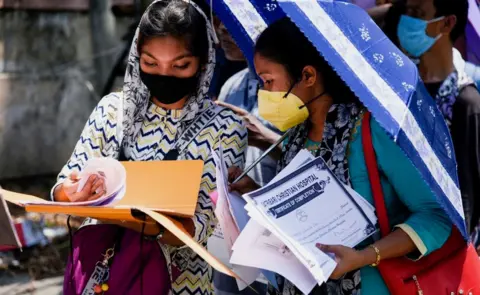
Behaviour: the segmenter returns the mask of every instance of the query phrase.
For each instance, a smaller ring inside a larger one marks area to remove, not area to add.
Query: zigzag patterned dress
[[[209,108],[221,108],[206,97],[215,66],[214,31],[210,23],[201,10],[192,1],[184,0],[194,7],[206,20],[209,49],[208,63],[201,70],[197,92],[188,99],[182,110],[167,110],[154,105],[150,99],[151,95],[139,76],[139,57],[137,48],[138,30],[131,46],[122,93],[112,93],[101,100],[91,115],[84,129],[71,157],[59,175],[58,184],[74,171],[80,171],[88,159],[95,157],[111,157],[119,159],[120,155],[131,161],[163,160],[167,153],[174,148],[176,140],[196,117]],[[247,146],[247,130],[242,120],[229,110],[223,110],[213,119],[189,145],[184,152],[180,152],[178,159],[204,160],[204,168],[196,211],[193,220],[195,227],[195,239],[205,246],[216,224],[209,193],[215,189],[216,183],[214,162],[211,156],[211,149],[222,148],[225,162],[228,167],[233,165],[243,167],[244,151]],[[173,268],[176,280],[172,283],[172,294],[213,294],[211,267],[188,248],[179,248],[161,244],[171,276]]]
[[[213,231],[215,224],[215,219],[209,193],[215,189],[215,165],[211,155],[211,149],[222,148],[227,166],[235,165],[242,166],[244,159],[244,150],[247,145],[247,132],[241,120],[228,110],[223,110],[214,120],[210,122],[188,147],[186,153],[178,159],[202,159],[205,163],[196,211],[193,220],[195,224],[195,239],[206,246],[207,239]],[[117,137],[117,111],[119,102],[122,98],[122,93],[113,93],[103,98],[91,115],[84,129],[71,157],[59,175],[59,183],[74,171],[79,171],[89,158],[111,156],[107,151],[112,150],[119,146],[119,141]],[[134,145],[127,154],[128,160],[139,161],[162,160],[166,154],[173,146],[178,135],[181,122],[176,120],[181,114],[183,110],[165,110],[150,102]],[[170,267],[174,266],[180,271],[180,275],[172,285],[172,293],[177,294],[212,294],[212,281],[211,267],[201,258],[188,248],[179,248],[161,245]],[[203,108],[212,107],[211,100],[204,100]]]

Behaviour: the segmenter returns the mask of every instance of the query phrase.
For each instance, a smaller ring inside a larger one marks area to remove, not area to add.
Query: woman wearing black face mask
[[[160,0],[153,3],[143,16],[131,49],[122,93],[113,93],[103,98],[89,119],[72,156],[60,174],[58,183],[53,190],[53,199],[57,201],[80,201],[96,199],[104,194],[104,185],[101,179],[90,178],[82,191],[77,192],[77,174],[89,158],[105,156],[132,161],[187,159],[202,159],[205,163],[195,216],[183,223],[197,241],[204,245],[214,225],[213,211],[209,193],[215,186],[215,168],[211,155],[211,149],[222,149],[227,166],[243,165],[243,152],[246,145],[246,130],[243,122],[230,111],[219,107],[206,97],[215,62],[214,49],[215,34],[203,12],[188,0]],[[211,293],[208,265],[190,250],[178,248],[182,244],[167,232],[157,237],[165,254],[172,280],[172,292],[207,294]],[[199,132],[184,145],[182,140],[191,126],[202,126],[192,133]],[[162,232],[157,227],[144,229],[147,234],[155,236]],[[142,229],[131,225],[132,229],[139,231]]]

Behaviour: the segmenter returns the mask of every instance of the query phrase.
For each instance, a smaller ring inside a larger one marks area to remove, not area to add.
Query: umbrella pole
[[[290,130],[286,132],[272,145],[257,159],[248,167],[246,168],[240,176],[235,179],[232,183],[236,183],[246,175],[259,163],[276,148],[279,144],[283,142],[289,134]]]

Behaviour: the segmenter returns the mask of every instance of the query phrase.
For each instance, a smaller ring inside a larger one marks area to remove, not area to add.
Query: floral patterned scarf
[[[353,103],[349,104],[338,104],[331,107],[327,116],[322,141],[318,148],[315,152],[315,156],[321,156],[329,168],[341,182],[350,186],[350,178],[348,168],[347,150],[350,139],[351,132],[355,123],[359,117],[361,108],[356,104]],[[316,287],[311,294],[320,295],[352,295],[359,294],[361,285],[360,275],[360,271],[358,270],[346,274],[341,280],[330,280],[325,284]],[[293,129],[282,150],[282,157],[278,163],[277,173],[287,166],[300,150],[304,149],[308,139],[309,123],[308,121]],[[268,290],[268,294],[284,295],[290,295],[303,294],[293,284],[281,277],[277,275],[277,282],[280,290],[275,290],[273,286],[269,286]]]
[[[440,87],[435,98],[436,103],[439,109],[444,117],[449,128],[451,127],[453,115],[453,106],[462,89],[466,86],[474,84],[473,80],[467,76],[464,72],[454,71],[444,81]]]

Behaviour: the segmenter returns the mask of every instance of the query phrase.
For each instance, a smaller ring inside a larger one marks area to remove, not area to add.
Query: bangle
[[[165,228],[162,226],[160,226],[160,229],[158,234],[148,235],[144,235],[144,237],[146,240],[153,241],[158,241],[163,238],[163,236],[165,232]]]
[[[161,226],[159,234],[156,236],[156,240],[158,241],[158,240],[162,239],[165,232],[165,228],[162,226]]]
[[[372,267],[376,267],[380,264],[381,258],[380,251],[376,246],[372,244],[372,245],[368,246],[371,248],[375,251],[376,255],[376,262],[371,264]]]

